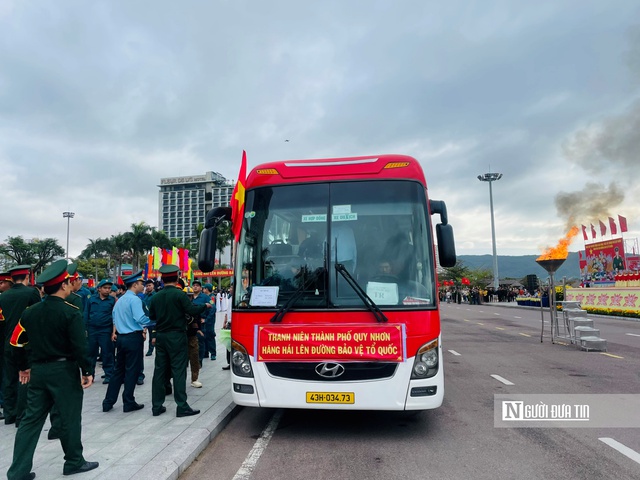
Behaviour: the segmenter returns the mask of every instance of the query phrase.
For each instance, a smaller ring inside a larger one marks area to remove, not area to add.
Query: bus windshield
[[[406,180],[374,180],[262,187],[247,191],[243,227],[239,246],[234,301],[236,307],[242,309],[287,307],[297,309],[338,308],[364,308],[363,302],[355,290],[335,268],[340,263],[377,306],[389,309],[435,308],[435,279],[432,244],[425,189],[419,182]]]

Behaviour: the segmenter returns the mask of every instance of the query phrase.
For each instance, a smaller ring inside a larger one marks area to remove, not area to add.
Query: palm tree
[[[150,232],[152,242],[152,246],[163,248],[172,248],[173,245],[170,238],[166,234],[163,230],[158,230],[154,227],[151,227]]]
[[[222,254],[224,250],[227,246],[231,245],[233,241],[233,234],[231,230],[231,224],[228,222],[224,222],[218,226],[217,232],[216,243],[216,249],[219,253],[219,264],[222,264]]]
[[[124,254],[129,252],[130,250],[129,242],[126,234],[120,234],[116,235],[112,235],[109,240],[108,245],[109,250],[108,250],[110,257],[114,259],[117,263],[118,267],[116,273],[116,278],[121,276],[122,270],[122,266]]]
[[[153,239],[151,235],[151,227],[144,222],[139,222],[139,223],[131,225],[131,231],[126,233],[128,244],[133,256],[134,271],[137,271],[140,267],[140,256],[149,252],[153,246]]]

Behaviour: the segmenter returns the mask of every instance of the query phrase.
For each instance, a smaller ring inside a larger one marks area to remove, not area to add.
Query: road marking
[[[469,322],[471,320],[466,319],[462,319],[466,322]]]
[[[602,355],[608,356],[610,357],[619,359],[623,359],[624,357],[608,353],[602,352],[599,353]]]
[[[477,325],[485,326],[484,325],[484,323],[482,323],[478,322]]]
[[[521,319],[523,317],[515,316],[514,317],[514,318],[519,319]]]
[[[633,336],[640,337],[640,334],[626,333],[626,335],[631,336]]]
[[[494,311],[494,315],[500,316],[502,314],[498,313],[495,313]]]
[[[495,374],[491,374],[491,377],[506,385],[513,385],[515,384],[511,382],[500,376]]]
[[[449,350],[450,353],[456,356],[460,356],[461,354],[454,350]]]
[[[479,313],[484,313],[484,311],[480,310]]]
[[[505,328],[501,327],[496,327],[496,329],[501,330],[505,330]]]
[[[242,465],[233,478],[233,480],[248,480],[251,476],[255,468],[260,457],[266,448],[276,429],[283,414],[283,409],[278,409],[274,414],[249,453],[245,459]]]
[[[523,333],[521,332],[518,334],[526,337],[531,337],[531,335],[529,334]]]
[[[598,439],[637,463],[640,463],[640,453],[637,452],[612,438],[604,437]]]
[[[556,341],[555,343],[559,345],[567,346],[569,344],[565,343]]]

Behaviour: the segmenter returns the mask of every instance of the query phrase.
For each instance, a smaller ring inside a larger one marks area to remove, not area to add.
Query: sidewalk
[[[82,416],[83,422],[82,437],[85,458],[89,461],[99,461],[100,467],[87,473],[69,477],[62,476],[64,454],[59,441],[46,439],[51,422],[46,421],[35,453],[33,469],[39,480],[48,480],[74,478],[81,480],[99,479],[104,480],[153,480],[176,479],[241,408],[232,403],[229,382],[229,371],[224,371],[220,368],[226,365],[225,348],[218,344],[217,351],[221,354],[216,361],[204,360],[199,380],[204,384],[200,389],[190,387],[190,370],[187,371],[187,388],[188,402],[193,408],[202,410],[198,416],[176,418],[176,406],[171,394],[164,402],[168,412],[156,417],[151,414],[151,385],[154,356],[144,357],[146,379],[144,385],[135,387],[136,402],[146,405],[142,410],[128,413],[123,413],[121,395],[111,412],[102,413],[102,402],[108,386],[101,383],[102,370],[98,365],[96,371],[97,383],[85,390]],[[12,460],[14,438],[17,430],[14,425],[6,425],[0,420],[0,478],[4,478]]]

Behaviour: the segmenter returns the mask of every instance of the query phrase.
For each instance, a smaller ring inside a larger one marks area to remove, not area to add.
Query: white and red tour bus
[[[429,199],[423,170],[416,159],[400,155],[377,156],[272,162],[252,168],[244,183],[245,197],[238,216],[243,221],[235,256],[232,328],[231,376],[233,401],[239,405],[265,407],[379,410],[416,410],[437,408],[443,403],[444,379],[436,267],[436,243],[440,266],[453,266],[456,261],[453,231],[448,223],[445,202]],[[218,224],[233,219],[230,207],[219,207],[208,212],[199,250],[199,266],[204,272],[213,269]],[[431,215],[439,214],[434,240]]]

